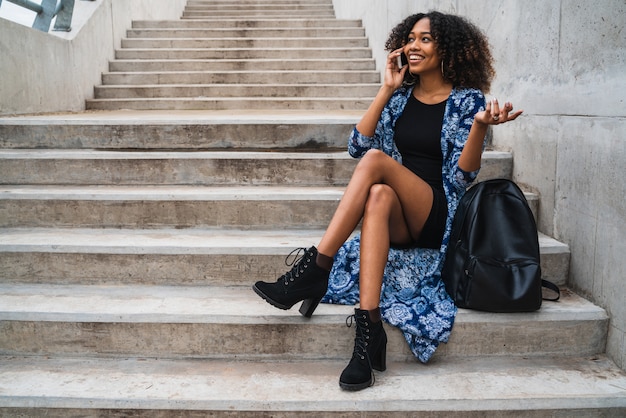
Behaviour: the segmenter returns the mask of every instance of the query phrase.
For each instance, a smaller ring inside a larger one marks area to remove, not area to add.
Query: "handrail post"
[[[56,31],[64,31],[68,32],[71,31],[71,23],[73,12],[75,0],[61,0],[58,4],[55,12],[56,18],[55,24],[53,30]]]
[[[42,0],[41,7],[42,7],[42,11],[38,13],[33,24],[33,28],[44,32],[48,32],[52,19],[53,19],[55,10],[56,10],[57,0]]]

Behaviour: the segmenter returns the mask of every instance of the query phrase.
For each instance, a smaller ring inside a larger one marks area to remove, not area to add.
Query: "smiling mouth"
[[[416,54],[410,54],[408,55],[409,61],[416,62],[418,62],[424,60],[424,57],[420,55]]]

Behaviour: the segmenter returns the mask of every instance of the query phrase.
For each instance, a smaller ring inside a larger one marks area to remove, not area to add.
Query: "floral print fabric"
[[[442,169],[443,183],[448,205],[448,216],[442,244],[439,250],[417,248],[401,249],[391,248],[384,274],[380,304],[381,314],[384,320],[402,331],[413,354],[424,363],[430,359],[441,342],[447,342],[458,310],[446,292],[441,276],[441,270],[450,235],[452,222],[459,200],[479,172],[465,172],[458,167],[458,160],[472,125],[475,114],[485,108],[485,98],[480,91],[473,89],[453,89],[447,101],[444,116],[441,139],[442,152],[444,157]],[[354,158],[359,158],[372,148],[381,150],[401,163],[401,156],[393,140],[395,123],[401,114],[412,92],[412,88],[400,88],[392,96],[382,113],[373,137],[364,136],[354,129],[348,144],[348,151]],[[328,290],[322,302],[353,305],[359,302],[359,276],[360,234],[343,245],[337,254],[330,276]]]

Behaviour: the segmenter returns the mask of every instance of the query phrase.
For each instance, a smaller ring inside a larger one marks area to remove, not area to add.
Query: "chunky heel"
[[[342,389],[350,391],[356,391],[361,390],[373,385],[375,381],[373,370],[382,371],[386,371],[386,351],[387,337],[380,319],[380,312],[378,308],[372,311],[355,309],[355,314],[348,317],[346,324],[350,327],[354,322],[356,325],[356,333],[353,354],[348,366],[343,371],[339,380],[339,384]],[[372,322],[372,315],[377,320]]]
[[[304,300],[299,310],[300,313],[305,317],[310,318],[316,309],[319,304],[321,300],[321,298],[310,298]]]
[[[386,370],[386,341],[385,343],[382,347],[382,349],[378,352],[376,357],[372,362],[372,368],[375,370],[380,371],[382,372]]]

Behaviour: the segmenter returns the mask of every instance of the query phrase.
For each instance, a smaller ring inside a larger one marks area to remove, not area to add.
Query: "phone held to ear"
[[[397,64],[398,68],[402,68],[406,65],[408,64],[408,60],[405,54],[402,52],[397,58]]]

